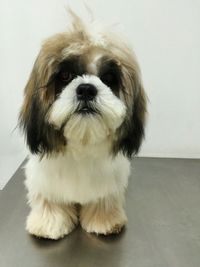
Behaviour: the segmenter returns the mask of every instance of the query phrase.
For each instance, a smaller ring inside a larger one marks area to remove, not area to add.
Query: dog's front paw
[[[27,231],[31,234],[38,237],[46,238],[56,240],[63,237],[68,234],[73,230],[76,225],[78,221],[77,216],[75,212],[75,209],[70,208],[62,208],[59,206],[53,205],[49,205],[39,209],[37,208],[32,209],[27,219],[26,226]]]
[[[87,205],[82,208],[81,213],[80,220],[82,228],[88,232],[89,233],[104,234],[102,235],[116,234],[120,232],[125,225],[127,221],[127,218],[123,209],[124,208],[112,207],[112,209],[108,209],[108,210],[101,207],[100,207],[96,204],[89,204],[91,205]]]
[[[107,221],[100,223],[95,222],[97,221],[90,220],[92,221],[85,223],[84,220],[81,224],[82,227],[86,232],[91,233],[100,234],[105,235],[116,234],[120,233],[124,226],[125,226],[126,222],[126,221],[117,222],[113,224],[112,222],[108,221]]]

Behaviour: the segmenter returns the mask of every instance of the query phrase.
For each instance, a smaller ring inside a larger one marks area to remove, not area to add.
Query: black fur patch
[[[31,105],[29,108],[29,112],[25,120],[21,120],[21,126],[22,126],[26,136],[26,140],[28,145],[31,152],[36,154],[38,153],[45,154],[43,153],[49,154],[49,153],[57,151],[61,146],[65,146],[66,145],[66,141],[64,137],[62,132],[59,130],[54,129],[54,127],[45,121],[46,112],[43,111],[39,102],[36,96],[34,96],[32,100]]]
[[[113,149],[113,151],[115,155],[121,150],[123,154],[129,158],[137,154],[141,145],[142,140],[144,137],[144,128],[145,120],[146,106],[145,99],[143,95],[139,94],[135,100],[134,102],[131,116],[123,122],[123,123],[120,127],[117,132],[117,140],[114,144]]]
[[[55,90],[55,95],[57,96],[61,93],[63,88],[67,86],[75,77],[83,75],[85,73],[85,69],[84,66],[79,57],[73,57],[71,58],[66,60],[60,63],[58,67],[58,71],[51,76],[50,82],[54,82]],[[71,79],[67,81],[63,81],[61,77],[62,72],[67,72],[70,74],[71,78]]]
[[[102,58],[101,63],[100,69],[98,75],[102,82],[108,86],[117,97],[119,97],[119,90],[121,87],[121,72],[119,67],[115,61],[106,57],[104,58]]]

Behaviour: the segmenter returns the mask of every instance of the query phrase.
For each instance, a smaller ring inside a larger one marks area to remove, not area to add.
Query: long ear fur
[[[130,158],[132,156],[138,153],[142,140],[144,136],[144,131],[146,112],[146,95],[140,80],[139,73],[133,71],[129,73],[129,77],[126,77],[125,86],[131,87],[128,91],[130,92],[128,102],[129,102],[128,107],[128,113],[127,117],[124,122],[118,130],[117,133],[117,140],[114,146],[114,153],[121,151],[125,155]],[[128,83],[127,81],[128,78]]]
[[[46,115],[49,108],[54,99],[55,95],[54,90],[54,84],[49,82],[51,72],[45,59],[41,51],[35,63],[31,74],[28,82],[25,88],[24,101],[20,112],[19,119],[20,126],[23,130],[25,135],[27,144],[29,148],[32,153],[38,153],[42,154],[46,153],[50,153],[54,151],[59,151],[66,141],[61,131],[53,128],[46,120]]]

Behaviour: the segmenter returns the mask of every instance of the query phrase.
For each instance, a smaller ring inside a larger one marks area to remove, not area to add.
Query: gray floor
[[[200,267],[200,160],[160,159],[141,158],[134,160],[132,173],[127,194],[127,202],[128,226],[120,235],[116,236],[105,237],[88,234],[79,228],[65,238],[60,241],[50,241],[34,238],[28,235],[24,229],[25,219],[28,212],[28,208],[26,204],[25,192],[23,184],[24,177],[22,169],[19,169],[0,194],[0,267],[7,267],[96,267],[100,266],[105,267],[159,267]]]

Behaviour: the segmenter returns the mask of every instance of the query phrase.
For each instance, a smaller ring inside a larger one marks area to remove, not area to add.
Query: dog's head
[[[24,100],[20,114],[20,123],[25,133],[26,137],[27,143],[32,153],[47,154],[62,151],[67,148],[68,142],[77,142],[83,145],[88,145],[102,142],[106,139],[109,139],[111,143],[111,153],[115,154],[121,151],[128,157],[138,152],[144,132],[144,127],[146,108],[146,100],[141,81],[139,68],[133,53],[121,39],[109,33],[103,32],[92,33],[74,13],[72,28],[67,32],[55,35],[47,40],[43,45],[34,65],[33,69],[26,87]]]

